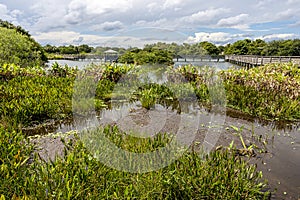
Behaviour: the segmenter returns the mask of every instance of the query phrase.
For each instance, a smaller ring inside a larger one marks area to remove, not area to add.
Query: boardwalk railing
[[[176,55],[178,56],[174,56],[173,59],[174,62],[223,62],[225,61],[225,57],[222,55],[213,56],[207,55]]]
[[[265,56],[245,55],[225,55],[225,61],[235,64],[247,67],[251,67],[264,65],[270,63],[284,63],[291,62],[295,64],[300,65],[300,56]]]

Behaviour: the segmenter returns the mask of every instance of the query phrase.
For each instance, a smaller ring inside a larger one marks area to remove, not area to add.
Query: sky
[[[211,42],[217,45],[223,45],[247,38],[252,40],[261,39],[265,41],[300,38],[300,0],[184,0],[25,0],[0,0],[0,19],[22,26],[31,34],[33,38],[43,45],[49,44],[54,45],[76,45],[87,44],[91,46],[132,47],[141,47],[145,44],[152,44],[157,42],[193,43],[205,41]]]

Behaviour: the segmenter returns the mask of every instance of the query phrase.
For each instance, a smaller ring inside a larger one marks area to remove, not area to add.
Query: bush
[[[7,64],[11,64],[13,63],[22,67],[30,66],[30,67],[43,65],[47,60],[46,56],[44,54],[42,47],[29,36],[29,34],[25,34],[21,31],[12,25],[8,27],[4,27],[0,25],[0,65]]]

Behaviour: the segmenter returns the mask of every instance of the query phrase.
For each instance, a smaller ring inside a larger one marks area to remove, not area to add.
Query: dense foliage
[[[262,41],[264,40],[259,39],[252,41],[250,39],[246,39],[244,40],[240,40],[231,44],[227,44],[229,45],[225,46],[224,53],[228,55],[232,54],[241,55],[252,55],[273,56],[300,56],[300,39],[286,40],[276,40],[268,42]]]
[[[45,51],[45,52],[49,53],[64,54],[80,54],[91,53],[91,52],[93,49],[93,47],[91,47],[85,44],[77,46],[72,45],[66,46],[60,46],[58,47],[47,44],[47,45],[43,47]]]
[[[13,65],[4,65],[0,69],[0,104],[1,122],[6,123],[10,122],[19,123],[27,126],[33,123],[39,123],[49,119],[60,119],[72,116],[72,104],[73,84],[75,79],[76,71],[65,66],[60,66],[55,63],[49,71],[45,71],[41,68],[23,68]],[[300,108],[299,103],[299,91],[300,85],[299,70],[296,65],[288,64],[275,64],[257,68],[222,71],[218,73],[223,79],[226,92],[227,106],[237,109],[255,116],[259,116],[268,119],[299,119]],[[196,94],[199,102],[206,104],[210,103],[210,95],[205,78],[212,72],[210,69],[185,66],[174,70],[184,75],[190,85],[182,84],[174,77],[168,77],[175,83],[163,86],[155,85],[146,85],[135,92],[132,98],[141,101],[145,108],[150,108],[156,101],[165,104],[170,101],[176,101],[174,95],[168,88],[176,91],[180,91],[178,98],[181,96],[187,98],[192,94]],[[95,93],[96,103],[96,108],[101,108],[106,106],[103,104],[112,98],[114,87],[121,77],[132,69],[134,65],[109,65],[105,66],[94,66],[85,71],[99,80]],[[137,81],[137,75],[133,75],[129,81],[131,85]],[[125,94],[117,94],[121,96]]]
[[[300,56],[300,39],[278,40],[267,42],[260,39],[253,40],[247,39],[243,40],[239,40],[231,44],[228,44],[224,46],[219,46],[207,41],[192,44],[186,43],[181,44],[173,43],[166,43],[160,42],[153,44],[146,44],[142,50],[147,52],[147,57],[141,51],[140,55],[141,59],[134,58],[134,54],[141,50],[135,47],[131,47],[127,49],[116,47],[91,47],[87,45],[82,45],[76,46],[72,45],[66,46],[59,46],[59,47],[48,45],[44,46],[44,49],[51,58],[60,59],[59,55],[70,54],[85,54],[89,53],[99,55],[104,57],[106,51],[113,48],[119,55],[123,55],[121,59],[123,63],[134,63],[136,60],[140,62],[152,62],[153,59],[148,52],[152,52],[163,50],[169,53],[173,58],[190,57],[190,58],[208,55],[214,56],[227,54],[225,55],[251,55],[274,56]]]
[[[1,21],[0,22],[0,65],[13,63],[22,67],[31,66],[29,67],[36,66],[42,66],[47,60],[44,54],[44,52],[41,46],[31,38],[29,34],[19,26],[15,26],[7,22]]]
[[[71,102],[74,78],[75,74],[73,69],[66,68],[62,66],[60,67],[54,66],[51,70],[46,72],[44,69],[35,67],[33,68],[22,68],[13,64],[9,65],[3,65],[0,69],[0,97],[1,95],[0,104],[0,123],[22,124],[24,126],[32,125],[32,123],[39,123],[48,119],[61,119],[70,116],[72,107],[71,106]]]
[[[139,65],[146,64],[164,64],[169,65],[173,64],[173,58],[171,53],[166,50],[154,49],[149,49],[143,50],[137,49],[133,51],[128,51],[126,52],[118,58],[118,62],[123,63],[127,63],[129,64],[134,63]]]

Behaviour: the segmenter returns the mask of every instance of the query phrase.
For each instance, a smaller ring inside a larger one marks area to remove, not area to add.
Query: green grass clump
[[[26,126],[32,124],[32,122],[39,123],[49,119],[61,119],[69,116],[72,112],[72,106],[71,104],[74,78],[66,78],[46,76],[36,76],[32,77],[28,76],[18,76],[10,80],[0,82],[0,113],[1,121],[10,121],[16,124],[22,124]]]
[[[19,132],[10,128],[5,128],[0,124],[0,200],[2,195],[10,199],[14,197],[25,196],[31,188],[27,188],[27,182],[32,181],[28,166],[28,162],[30,161],[30,156],[33,150],[32,146],[30,146],[24,136]]]
[[[262,191],[266,185],[262,181],[262,174],[256,171],[255,167],[229,151],[217,151],[213,152],[202,160],[196,152],[186,152],[177,160],[168,166],[164,168],[154,171],[145,173],[132,173],[119,171],[108,167],[95,159],[86,149],[84,144],[78,140],[75,144],[73,141],[66,142],[66,154],[62,157],[57,157],[54,161],[48,162],[40,160],[36,157],[32,164],[27,163],[28,156],[31,150],[30,146],[24,146],[20,142],[24,141],[23,136],[15,132],[11,132],[2,128],[0,129],[1,145],[1,164],[0,194],[6,198],[53,199],[263,199],[267,198],[268,193]],[[106,127],[103,129],[97,129],[96,132],[103,131],[108,138],[117,145],[129,151],[141,152],[150,151],[165,146],[171,139],[165,135],[162,135],[146,139],[136,138],[121,132],[115,127]]]
[[[237,70],[231,70],[223,71],[221,74],[224,80],[224,84],[227,92],[228,105],[232,107],[255,116],[258,116],[269,119],[286,119],[290,120],[295,119],[300,119],[300,71],[299,67],[291,63],[286,64],[272,64],[247,70],[243,69]]]
[[[211,103],[212,100],[208,85],[210,79],[210,75],[215,74],[219,76],[223,81],[222,83],[226,91],[227,106],[241,111],[257,117],[274,120],[291,120],[300,119],[300,70],[298,66],[291,63],[280,63],[253,68],[248,70],[244,69],[235,69],[223,70],[214,74],[213,69],[198,68],[191,66],[187,66],[177,69],[183,76],[193,84],[198,98],[200,102],[207,102]]]

